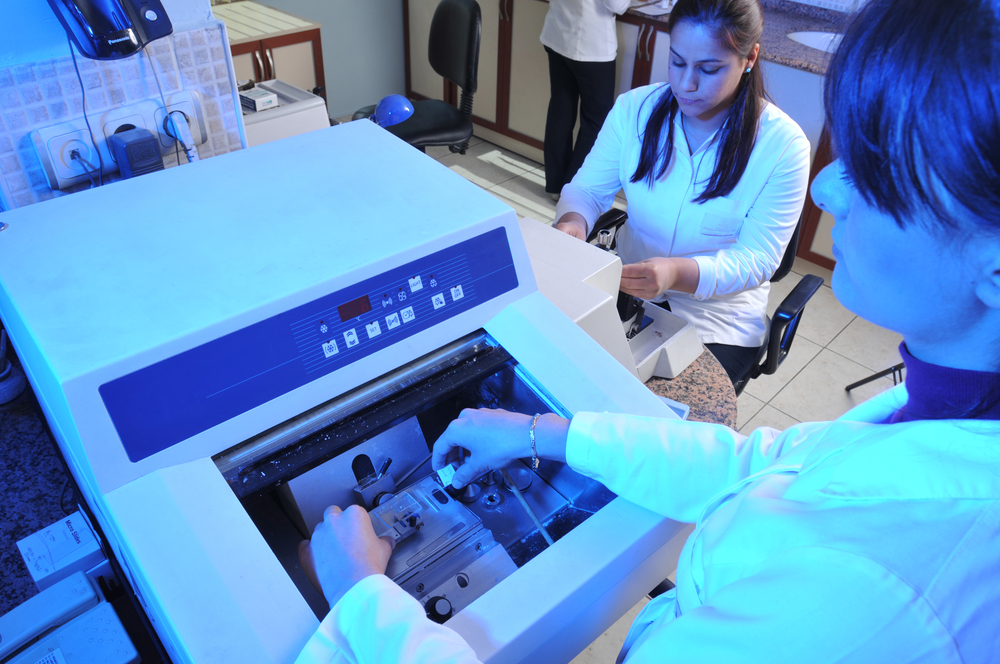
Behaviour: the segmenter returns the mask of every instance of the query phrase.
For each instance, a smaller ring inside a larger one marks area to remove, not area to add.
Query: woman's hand
[[[623,265],[620,290],[628,294],[647,300],[652,299],[668,290],[692,293],[696,292],[700,272],[697,262],[688,258],[675,258],[657,257],[630,264]]]
[[[299,546],[300,561],[307,576],[314,585],[323,592],[330,606],[334,606],[357,582],[371,575],[384,573],[395,542],[389,538],[380,538],[376,536],[367,512],[357,505],[351,505],[345,511],[334,505],[327,508],[324,514],[324,520],[315,527],[311,540],[303,540]]]
[[[587,223],[583,216],[578,213],[572,212],[567,212],[554,224],[554,228],[586,242],[587,236]]]
[[[464,409],[435,443],[433,449],[432,466],[436,471],[455,460],[461,461],[452,481],[452,487],[462,488],[487,472],[503,468],[517,459],[531,457],[530,431],[533,416],[499,410],[479,409]],[[547,414],[540,417],[535,428],[536,447],[539,457],[561,460],[565,460],[565,448],[569,422],[555,415]]]

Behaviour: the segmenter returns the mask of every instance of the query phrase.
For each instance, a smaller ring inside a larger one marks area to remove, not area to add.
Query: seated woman
[[[803,423],[780,432],[764,427],[744,436],[723,426],[609,414],[579,413],[570,421],[544,414],[534,428],[538,456],[562,460],[626,498],[670,518],[698,524],[681,552],[676,589],[649,602],[634,622],[618,662],[995,662],[1000,651],[1000,114],[1000,79],[991,63],[1000,62],[1000,0],[871,0],[850,25],[827,73],[827,116],[841,159],[823,170],[811,187],[815,202],[835,216],[833,291],[852,312],[902,334],[907,381],[831,422]],[[364,510],[331,508],[303,552],[333,607],[301,661],[476,662],[476,657],[455,632],[426,620],[421,605],[381,575],[390,547],[375,537]],[[456,487],[530,453],[531,416],[468,410],[435,442],[433,466],[440,468],[463,447],[472,454],[453,476]]]
[[[563,190],[556,212],[556,228],[584,240],[600,215],[610,208],[618,191],[624,189],[629,218],[618,234],[617,249],[623,263],[621,291],[658,303],[694,325],[702,342],[716,356],[734,382],[752,362],[765,337],[768,282],[780,262],[800,216],[808,182],[810,148],[802,130],[785,114],[767,101],[763,76],[757,60],[764,21],[759,0],[679,0],[669,16],[670,49],[669,82],[636,89],[619,96],[582,168]]]

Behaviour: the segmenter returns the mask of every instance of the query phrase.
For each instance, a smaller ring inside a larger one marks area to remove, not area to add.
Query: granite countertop
[[[644,383],[653,393],[688,405],[690,410],[687,420],[692,421],[722,424],[736,429],[737,399],[732,383],[722,366],[710,351],[704,349],[701,355],[674,379],[653,377]]]
[[[74,482],[67,472],[55,442],[51,439],[32,388],[28,386],[20,396],[0,406],[0,532],[4,533],[0,548],[0,616],[39,592],[16,546],[17,541],[64,518],[75,510],[82,498]]]
[[[849,15],[845,13],[806,5],[790,0],[762,0],[765,14],[764,31],[761,42],[761,56],[764,60],[821,75],[825,74],[831,54],[795,42],[785,36],[791,32],[802,31],[841,32]],[[669,14],[653,15],[643,13],[642,9],[630,9],[626,13],[642,20],[666,24]]]

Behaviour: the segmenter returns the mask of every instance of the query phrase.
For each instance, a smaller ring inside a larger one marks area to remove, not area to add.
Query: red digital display
[[[363,314],[372,310],[369,297],[365,295],[337,307],[340,317],[342,322],[346,322]]]

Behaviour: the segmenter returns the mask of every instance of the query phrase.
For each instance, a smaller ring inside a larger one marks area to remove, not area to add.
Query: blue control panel
[[[130,460],[137,462],[330,373],[342,369],[363,358],[471,308],[515,289],[519,284],[504,228],[498,228],[341,290],[259,322],[102,385],[98,390]]]

